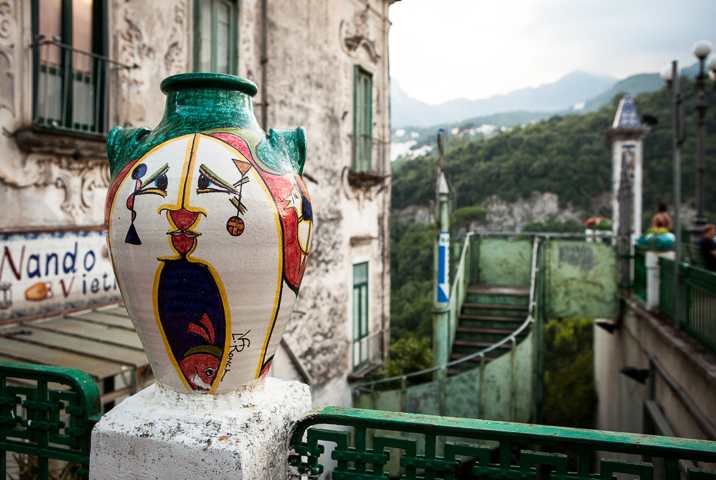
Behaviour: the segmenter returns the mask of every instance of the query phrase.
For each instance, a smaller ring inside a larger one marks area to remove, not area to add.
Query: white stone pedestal
[[[90,466],[90,479],[106,480],[119,479],[213,479],[248,479],[255,480],[288,478],[288,435],[292,422],[299,418],[311,408],[310,388],[306,385],[298,382],[267,378],[261,387],[220,395],[198,395],[178,394],[155,384],[125,400],[105,415],[92,431]]]

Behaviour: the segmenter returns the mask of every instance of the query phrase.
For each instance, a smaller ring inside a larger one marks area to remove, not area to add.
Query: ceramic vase
[[[154,130],[113,128],[108,138],[107,150],[112,178],[105,209],[107,237],[117,280],[127,309],[145,349],[157,382],[177,392],[224,393],[259,382],[267,373],[292,310],[306,266],[310,246],[313,216],[310,201],[302,176],[306,147],[304,129],[262,131],[254,116],[251,98],[257,93],[257,86],[244,78],[229,75],[192,73],[167,77],[160,86],[167,97],[164,117]]]

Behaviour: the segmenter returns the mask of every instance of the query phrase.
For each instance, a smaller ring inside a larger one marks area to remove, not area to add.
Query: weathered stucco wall
[[[676,331],[671,324],[648,313],[639,301],[633,300],[626,304],[623,322],[612,335],[595,326],[595,381],[599,399],[596,427],[601,430],[622,431],[636,433],[643,432],[643,404],[650,396],[650,382],[655,381],[655,400],[661,407],[666,417],[678,436],[690,438],[707,439],[706,435],[658,372],[643,385],[619,373],[619,367],[629,366],[649,370],[649,358],[656,357],[668,373],[686,393],[712,424],[716,424],[716,411],[713,407],[713,400],[716,396],[716,357],[683,332]]]
[[[347,377],[351,370],[352,312],[352,265],[369,261],[369,315],[371,332],[385,331],[383,346],[387,345],[389,321],[389,223],[390,177],[370,187],[352,187],[347,179],[352,160],[354,65],[359,65],[373,75],[373,162],[381,173],[389,172],[389,144],[388,7],[395,0],[321,0],[268,2],[266,78],[262,78],[262,2],[258,0],[237,0],[238,14],[237,50],[239,74],[257,82],[260,91],[255,100],[256,117],[261,121],[263,108],[268,108],[268,128],[294,128],[300,125],[307,130],[308,149],[305,173],[314,211],[314,226],[312,251],[296,307],[299,312],[290,322],[285,338],[289,349],[311,376],[315,404],[350,405]],[[95,142],[94,154],[22,154],[13,135],[32,124],[31,0],[5,0],[0,9],[0,151],[0,204],[8,206],[0,216],[0,229],[100,225],[103,221],[103,205],[110,174],[99,142]],[[108,0],[108,45],[111,58],[136,67],[122,77],[121,88],[112,91],[112,124],[154,127],[162,117],[165,99],[158,86],[165,76],[192,70],[193,1]],[[294,361],[282,346],[273,373],[291,378],[300,373],[295,365],[279,365]],[[262,90],[266,90],[268,107],[261,104]]]

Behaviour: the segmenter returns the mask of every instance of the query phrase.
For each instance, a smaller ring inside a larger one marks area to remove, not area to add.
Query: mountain
[[[633,75],[616,83],[613,87],[587,101],[582,111],[585,112],[596,111],[604,105],[612,101],[615,95],[628,93],[633,97],[639,94],[653,92],[662,88],[665,84],[658,73],[645,73]],[[698,74],[699,68],[698,62],[681,70],[681,75],[692,79]]]
[[[528,111],[555,112],[569,109],[576,104],[594,97],[613,87],[617,80],[611,77],[599,76],[577,71],[567,75],[556,82],[534,88],[530,87],[517,90],[505,95],[496,95],[480,100],[457,99],[437,105],[430,105],[410,97],[403,91],[395,80],[391,80],[391,123],[394,128],[414,126],[428,126],[443,123],[451,123],[470,118],[518,110]]]

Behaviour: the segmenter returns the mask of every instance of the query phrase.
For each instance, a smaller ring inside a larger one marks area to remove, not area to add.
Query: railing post
[[[449,328],[449,251],[450,247],[448,195],[449,191],[443,169],[442,130],[438,133],[438,146],[440,162],[436,187],[436,217],[438,221],[439,232],[435,249],[435,280],[433,312],[433,366],[445,365],[449,358],[448,352]],[[435,381],[440,379],[440,371],[435,371],[434,376]]]

